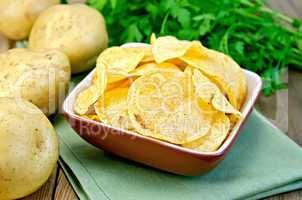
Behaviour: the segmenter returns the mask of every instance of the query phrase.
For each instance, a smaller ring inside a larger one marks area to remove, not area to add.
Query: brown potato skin
[[[16,48],[0,54],[0,97],[21,97],[29,101],[38,107],[47,115],[55,113],[59,105],[63,100],[67,91],[71,74],[70,69],[70,65],[67,56],[63,53],[56,50],[39,51],[34,51],[27,49]]]
[[[83,4],[74,4],[70,5],[57,5],[47,9],[37,19],[32,29],[29,39],[29,48],[34,50],[49,49],[56,49],[60,50],[66,54],[70,61],[73,74],[82,72],[90,69],[95,63],[97,56],[108,46],[108,37],[104,19],[102,15],[98,11]]]
[[[33,24],[35,20],[42,11],[51,6],[60,3],[60,0],[0,0],[0,31],[7,37],[12,40],[21,40],[27,38],[29,34]]]
[[[29,195],[39,189],[47,180],[50,176],[57,162],[59,153],[58,148],[58,140],[55,131],[53,127],[45,115],[35,106],[27,101],[21,99],[7,98],[0,98],[0,181],[0,200],[15,199]]]

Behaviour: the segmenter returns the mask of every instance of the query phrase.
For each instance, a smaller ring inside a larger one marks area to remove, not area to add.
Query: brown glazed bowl
[[[262,83],[260,77],[256,74],[250,71],[244,70],[247,81],[247,88],[248,88],[246,100],[241,110],[242,114],[242,118],[237,122],[227,138],[219,149],[213,152],[199,152],[172,144],[159,140],[130,132],[130,131],[119,129],[103,123],[80,117],[74,113],[73,106],[78,93],[88,87],[91,83],[94,71],[93,71],[77,85],[65,100],[63,106],[64,115],[71,126],[82,138],[91,144],[101,149],[131,160],[166,171],[181,175],[192,176],[200,175],[208,172],[220,163],[229,151],[236,139],[244,122],[245,122],[252,110],[259,93],[260,93]],[[136,43],[130,43],[123,46],[126,47],[141,46],[146,44]]]

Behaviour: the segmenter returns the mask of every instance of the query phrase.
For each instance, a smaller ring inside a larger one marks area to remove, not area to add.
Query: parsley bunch
[[[292,19],[268,8],[263,0],[208,0],[204,1],[196,0],[99,0],[88,0],[87,4],[99,10],[105,17],[110,39],[110,45],[119,45],[128,42],[147,42],[152,32],[156,33],[157,36],[164,35],[173,35],[180,39],[193,40],[200,40],[207,47],[221,51],[231,56],[243,67],[260,74],[264,81],[263,94],[268,95],[279,89],[285,88],[287,84],[282,81],[281,76],[282,72],[290,66],[295,68],[302,69],[302,34],[301,21],[297,19]]]

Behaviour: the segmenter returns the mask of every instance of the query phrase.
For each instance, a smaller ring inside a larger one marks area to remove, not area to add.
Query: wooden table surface
[[[284,90],[279,92],[275,95],[268,97],[260,97],[258,101],[257,108],[272,121],[275,125],[281,129],[291,138],[300,145],[302,145],[302,103],[302,71],[298,71],[290,70],[287,75],[288,85],[288,90]],[[76,200],[78,199],[59,165],[58,165],[47,183],[38,191],[30,196],[25,198],[27,200],[48,200],[52,199],[61,200]],[[302,19],[302,0],[270,0],[270,6],[283,12],[292,17],[297,17]],[[295,191],[278,195],[268,198],[270,200],[275,200],[279,199],[286,200],[302,200],[302,190]]]

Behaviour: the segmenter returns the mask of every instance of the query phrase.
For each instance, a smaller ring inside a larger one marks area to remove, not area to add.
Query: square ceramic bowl
[[[242,118],[238,121],[220,148],[214,152],[199,152],[172,144],[166,142],[130,132],[130,131],[119,129],[103,123],[80,117],[74,113],[73,106],[76,98],[79,93],[88,87],[91,83],[94,71],[93,71],[77,85],[65,100],[63,106],[64,115],[71,126],[82,138],[91,144],[101,149],[131,160],[166,171],[181,175],[192,176],[200,175],[208,172],[220,163],[229,151],[239,134],[242,126],[251,112],[261,89],[261,80],[258,75],[250,71],[244,70],[247,81],[247,95],[246,100],[241,110],[242,114]],[[130,47],[143,46],[146,44],[138,43],[130,43],[123,46],[124,48]]]

